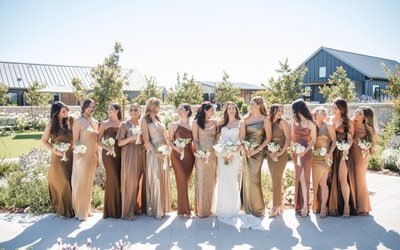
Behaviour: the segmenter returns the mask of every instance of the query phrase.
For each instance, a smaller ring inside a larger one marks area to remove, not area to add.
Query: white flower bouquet
[[[168,166],[168,162],[167,157],[168,156],[170,155],[172,151],[171,148],[166,145],[161,145],[163,146],[158,147],[157,151],[163,155],[164,157],[163,169],[166,170]]]
[[[339,148],[337,149],[343,152],[344,151],[348,151],[350,149],[350,145],[347,142],[343,141],[337,141],[336,143],[336,147]],[[344,160],[348,160],[348,156],[343,153],[342,159]]]
[[[62,157],[61,161],[66,161],[69,159],[66,157],[66,153],[69,149],[71,145],[72,144],[68,143],[61,142],[59,143],[53,144],[53,148],[58,151],[63,153],[63,157]]]
[[[180,156],[180,160],[183,160],[184,158],[184,149],[188,143],[189,144],[191,142],[191,138],[177,138],[174,142],[174,143],[177,147],[182,149],[183,150]]]
[[[258,147],[259,145],[259,144],[253,141],[248,141],[244,140],[243,143],[244,148],[249,151],[254,149]]]
[[[211,153],[210,152],[207,148],[203,147],[202,148],[198,150],[198,151],[194,153],[195,156],[201,159],[205,159],[205,164],[208,164],[208,161]]]
[[[359,137],[358,144],[361,149],[362,154],[362,158],[365,158],[366,156],[365,151],[370,149],[370,148],[372,145],[372,143],[364,139],[360,139]]]
[[[103,145],[108,146],[106,147],[111,147],[112,149],[112,151],[111,152],[107,152],[106,155],[112,155],[110,156],[116,157],[116,155],[114,147],[115,143],[115,139],[111,137],[105,138],[103,137],[101,141]]]
[[[327,149],[324,147],[322,147],[318,149],[314,149],[313,154],[314,156],[321,157],[325,157],[327,153]],[[325,159],[327,164],[330,165],[332,164],[332,160],[330,159]]]
[[[226,142],[219,143],[213,146],[213,147],[215,150],[217,156],[224,158],[224,165],[228,165],[229,163],[229,158],[232,157],[233,153],[235,153],[236,152],[239,145],[234,143],[230,141],[226,141]]]
[[[299,154],[303,153],[305,151],[305,147],[303,146],[299,143],[294,143],[292,144],[292,148],[293,152],[297,155],[297,165],[301,167],[301,162]]]
[[[77,143],[77,144],[74,145],[73,153],[75,154],[79,154],[82,155],[86,153],[87,149],[87,147],[85,145]]]
[[[136,136],[136,144],[141,144],[140,137],[140,136],[142,132],[140,126],[136,126],[136,125],[131,128],[132,134]]]
[[[268,143],[267,147],[268,149],[271,153],[275,153],[281,150],[281,149],[280,145],[276,143],[271,141],[272,142]],[[277,162],[278,160],[278,158],[274,158],[276,157],[272,158],[273,161]]]

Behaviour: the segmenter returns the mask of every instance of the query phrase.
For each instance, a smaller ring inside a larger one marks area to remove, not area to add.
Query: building
[[[261,86],[244,83],[232,83],[234,87],[236,87],[240,89],[240,96],[244,99],[246,103],[249,103],[251,98],[251,94],[255,92],[260,90],[264,90],[265,88]],[[217,85],[220,82],[218,82],[199,81],[202,85],[203,89],[203,100],[206,101],[214,102],[215,96],[215,89]]]
[[[52,93],[54,96],[54,101],[60,100],[69,105],[76,105],[77,101],[73,93],[71,82],[72,77],[78,77],[89,91],[93,88],[91,86],[93,81],[90,74],[92,68],[90,67],[42,64],[8,62],[0,61],[0,81],[9,87],[9,102],[21,106],[26,105],[25,96],[24,94],[32,82],[35,81],[43,83],[47,86],[40,92]],[[145,81],[137,70],[123,69],[123,74],[132,71],[128,79],[128,83],[123,89],[129,100],[139,95],[141,88],[145,85]]]
[[[324,47],[321,47],[299,66],[305,65],[308,69],[308,71],[304,77],[304,85],[308,93],[311,93],[306,98],[313,102],[325,103],[325,99],[323,95],[319,93],[318,87],[327,84],[330,76],[334,71],[335,73],[337,67],[341,66],[347,71],[347,77],[355,82],[357,96],[367,96],[380,101],[386,97],[382,90],[386,89],[388,83],[388,79],[380,64],[384,63],[393,73],[395,69],[396,64],[400,66],[400,63],[394,60],[387,59],[338,50]]]

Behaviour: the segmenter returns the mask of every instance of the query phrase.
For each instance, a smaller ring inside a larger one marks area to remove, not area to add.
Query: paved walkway
[[[102,214],[96,214],[85,222],[80,222],[76,219],[64,220],[58,218],[54,215],[38,216],[31,216],[23,214],[0,214],[0,248],[11,249],[31,246],[35,249],[57,248],[57,238],[61,237],[67,244],[76,242],[80,245],[84,244],[91,237],[92,245],[104,249],[110,248],[120,239],[127,235],[129,240],[133,245],[133,249],[278,249],[288,249],[292,248],[303,249],[349,249],[400,249],[400,178],[373,174],[367,175],[373,208],[371,215],[363,217],[357,216],[346,219],[339,217],[329,217],[325,219],[319,219],[313,214],[306,218],[300,218],[294,214],[293,210],[285,210],[283,215],[274,219],[265,218],[263,222],[269,230],[263,231],[257,231],[246,229],[239,230],[234,227],[220,223],[216,217],[189,220],[177,217],[175,213],[170,214],[160,221],[144,216],[139,217],[135,222],[101,218]]]

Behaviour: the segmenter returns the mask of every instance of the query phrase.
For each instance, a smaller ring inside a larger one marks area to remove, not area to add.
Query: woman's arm
[[[199,142],[198,134],[199,130],[199,129],[198,125],[196,121],[194,121],[192,125],[192,130],[193,142],[194,150],[195,152],[200,149]]]
[[[329,156],[332,156],[334,151],[336,147],[336,140],[337,142],[336,133],[334,127],[332,125],[326,124],[327,128],[328,128],[328,132],[332,142],[331,141],[331,146],[329,152],[326,154],[328,154],[328,158],[332,158]]]
[[[150,151],[154,151],[155,149],[151,142],[150,141],[149,129],[147,121],[144,119],[142,119],[141,123],[141,127],[143,138],[143,139],[145,146],[146,150]]]
[[[136,136],[133,135],[129,137],[125,137],[127,136],[127,127],[125,123],[122,123],[117,134],[118,146],[122,147],[135,140],[136,140]]]
[[[284,134],[285,138],[285,142],[282,148],[278,153],[278,156],[280,156],[287,152],[287,148],[289,147],[290,143],[290,131],[289,126],[287,122],[287,121],[282,119],[280,122],[280,124],[282,127]]]
[[[182,153],[183,149],[176,146],[175,145],[173,140],[174,136],[175,133],[178,127],[178,123],[176,122],[175,122],[171,124],[168,131],[169,136],[169,140],[167,140],[169,146],[174,150],[179,153]]]

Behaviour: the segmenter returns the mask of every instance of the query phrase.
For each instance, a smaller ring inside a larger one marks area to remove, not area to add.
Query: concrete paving
[[[0,214],[0,248],[8,249],[25,248],[30,246],[34,249],[45,249],[52,248],[57,249],[57,237],[62,238],[64,242],[84,245],[89,237],[92,242],[92,246],[103,249],[109,249],[119,240],[127,236],[132,245],[131,249],[293,249],[400,249],[400,177],[396,177],[373,174],[368,174],[367,177],[373,210],[369,216],[356,216],[346,219],[339,217],[329,217],[325,219],[319,219],[318,215],[312,214],[306,218],[299,218],[292,209],[286,209],[282,215],[274,219],[264,218],[262,222],[266,227],[266,231],[257,231],[249,229],[239,229],[219,222],[216,217],[188,219],[177,217],[175,213],[170,213],[160,221],[146,216],[141,216],[134,222],[116,219],[102,219],[102,214],[97,213],[87,221],[81,222],[75,219],[63,220],[53,214],[41,216],[32,216],[24,214]]]

